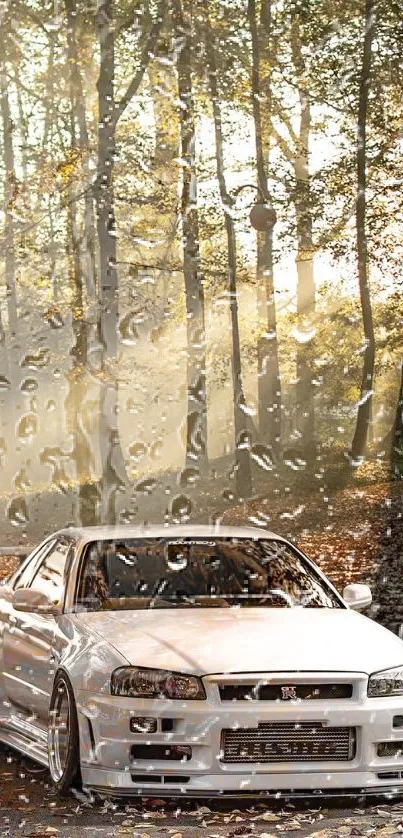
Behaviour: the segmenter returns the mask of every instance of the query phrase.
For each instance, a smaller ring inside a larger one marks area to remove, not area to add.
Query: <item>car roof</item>
[[[146,525],[142,526],[122,525],[105,525],[103,526],[65,528],[54,534],[59,536],[63,535],[72,537],[81,542],[85,543],[96,540],[136,538],[167,538],[219,537],[235,538],[272,539],[283,540],[282,537],[267,530],[256,527],[237,527],[217,525]]]

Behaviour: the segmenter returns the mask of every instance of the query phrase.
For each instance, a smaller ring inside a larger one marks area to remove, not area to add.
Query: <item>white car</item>
[[[62,792],[78,781],[87,789],[113,794],[214,796],[246,794],[387,793],[403,791],[403,644],[400,639],[356,611],[371,603],[370,589],[363,585],[347,585],[342,598],[317,567],[289,542],[269,532],[254,528],[184,527],[137,529],[126,527],[67,529],[47,538],[0,589],[0,739],[48,767],[55,786]]]

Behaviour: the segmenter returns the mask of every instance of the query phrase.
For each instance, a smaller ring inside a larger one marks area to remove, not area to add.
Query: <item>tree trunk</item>
[[[213,29],[208,25],[205,38],[207,56],[210,92],[213,112],[215,135],[217,176],[224,216],[227,241],[228,263],[228,284],[230,296],[231,329],[232,343],[232,368],[235,442],[236,484],[237,496],[245,498],[252,496],[252,480],[245,406],[245,400],[242,381],[241,349],[240,344],[238,312],[236,268],[236,240],[234,223],[231,214],[232,201],[227,190],[225,172],[223,149],[223,139],[221,111],[217,80],[216,49]]]
[[[365,340],[365,349],[359,402],[355,430],[351,447],[351,462],[357,466],[365,456],[371,414],[375,355],[375,341],[368,273],[368,254],[366,224],[366,142],[368,101],[371,77],[372,49],[376,26],[376,0],[365,0],[365,29],[359,93],[357,131],[357,189],[356,212],[356,233],[359,288]]]
[[[16,197],[17,183],[15,173],[13,138],[14,127],[11,115],[8,93],[8,85],[4,55],[4,40],[0,39],[0,50],[2,54],[0,58],[1,111],[2,115],[5,178],[4,189],[4,240],[5,278],[6,285],[8,318],[10,339],[12,344],[18,332],[18,318],[15,282],[16,272],[15,237],[15,227],[13,211]]]
[[[88,427],[86,425],[89,383],[88,378],[88,325],[85,318],[86,301],[85,297],[84,274],[86,278],[87,293],[93,289],[93,281],[88,287],[89,273],[83,271],[83,262],[87,261],[89,243],[87,237],[82,248],[82,237],[79,233],[77,218],[77,197],[73,192],[75,177],[73,172],[70,178],[67,206],[67,248],[69,263],[69,274],[70,286],[73,290],[72,309],[72,323],[74,342],[71,350],[72,366],[68,375],[69,389],[65,404],[68,431],[73,439],[73,457],[75,465],[78,487],[79,522],[83,525],[94,525],[97,521],[97,509],[99,495],[93,473],[94,463]],[[78,76],[76,37],[76,15],[75,0],[65,0],[68,27],[67,32],[70,102],[70,132],[72,157],[79,146],[85,155],[88,151],[88,136],[86,130],[85,108],[83,112],[82,88]],[[88,220],[85,213],[84,220],[85,233],[88,233]],[[79,129],[79,141],[76,135],[76,122]],[[92,235],[92,251],[94,254],[94,240]],[[82,160],[78,159],[78,165],[82,166]],[[92,195],[88,194],[92,205]]]
[[[294,197],[297,237],[297,255],[296,259],[297,277],[297,322],[298,326],[296,368],[297,375],[296,396],[296,425],[302,450],[307,462],[314,462],[315,454],[314,367],[315,297],[314,266],[313,261],[314,252],[312,230],[311,196],[309,170],[309,144],[311,124],[311,107],[306,78],[306,70],[300,37],[298,13],[294,13],[291,22],[291,45],[293,62],[298,82],[298,89],[300,104],[300,122],[294,162],[295,190]]]
[[[281,443],[281,386],[278,353],[278,346],[273,273],[273,227],[262,233],[258,233],[257,262],[258,300],[259,326],[262,334],[258,342],[258,381],[259,429],[274,451],[278,451]],[[269,116],[271,108],[270,85],[270,76],[266,81],[266,85],[262,86],[260,62],[263,43],[267,49],[270,42],[271,14],[270,3],[266,2],[262,4],[261,22],[262,26],[262,38],[260,38],[257,22],[255,0],[248,0],[248,16],[252,45],[252,99],[255,139],[257,176],[260,192],[265,201],[270,201],[266,166],[269,158],[270,142],[269,119],[263,127],[261,100],[264,88]]]
[[[193,96],[191,74],[191,23],[182,11],[182,0],[174,0],[174,18],[176,42],[181,146],[181,156],[183,163],[181,210],[183,241],[183,255],[187,321],[187,418],[186,463],[205,471],[207,463],[207,425],[205,319],[203,281],[200,264],[199,231],[197,201],[197,179],[195,153],[195,129]]]
[[[116,231],[115,224],[113,172],[116,147],[115,138],[116,121],[114,89],[114,0],[98,0],[97,22],[100,50],[100,69],[98,83],[98,166],[96,192],[98,241],[99,245],[99,292],[100,314],[99,329],[102,348],[102,366],[100,404],[100,423],[99,427],[101,464],[101,522],[112,524],[116,522],[116,496],[127,481],[125,464],[120,442],[117,420],[118,404],[118,379],[112,363],[117,359],[118,307],[118,282],[116,260]]]
[[[74,103],[74,110],[78,126],[78,146],[81,152],[81,164],[84,177],[84,238],[82,248],[82,256],[85,267],[86,292],[89,303],[95,301],[96,295],[96,267],[95,244],[95,222],[93,196],[90,186],[91,176],[89,166],[89,141],[84,93],[79,61],[76,30],[77,16],[76,0],[65,0],[67,16],[67,30],[68,52],[71,75],[71,90]]]
[[[401,368],[400,381],[400,385],[394,422],[390,435],[391,437],[391,471],[393,477],[401,479],[403,475],[403,362]]]

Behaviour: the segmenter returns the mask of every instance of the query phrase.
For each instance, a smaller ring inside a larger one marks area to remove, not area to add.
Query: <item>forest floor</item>
[[[228,801],[194,800],[144,800],[111,801],[91,803],[83,793],[76,792],[64,798],[59,798],[49,786],[47,772],[9,752],[0,749],[0,838],[53,838],[119,838],[124,835],[133,838],[239,838],[274,838],[282,834],[304,838],[340,838],[344,836],[369,836],[373,838],[399,837],[403,832],[403,803],[380,800],[365,804],[361,801],[353,801],[348,809],[343,801],[332,801],[330,805],[305,802],[298,805],[247,800]]]

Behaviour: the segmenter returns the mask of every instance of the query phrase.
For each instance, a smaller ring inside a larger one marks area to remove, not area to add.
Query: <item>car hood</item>
[[[169,669],[201,675],[230,672],[309,671],[372,672],[403,664],[403,642],[383,627],[349,609],[282,609],[278,608],[206,609],[190,608],[165,610],[96,612],[76,614],[76,621],[101,636],[119,652],[131,665]]]

